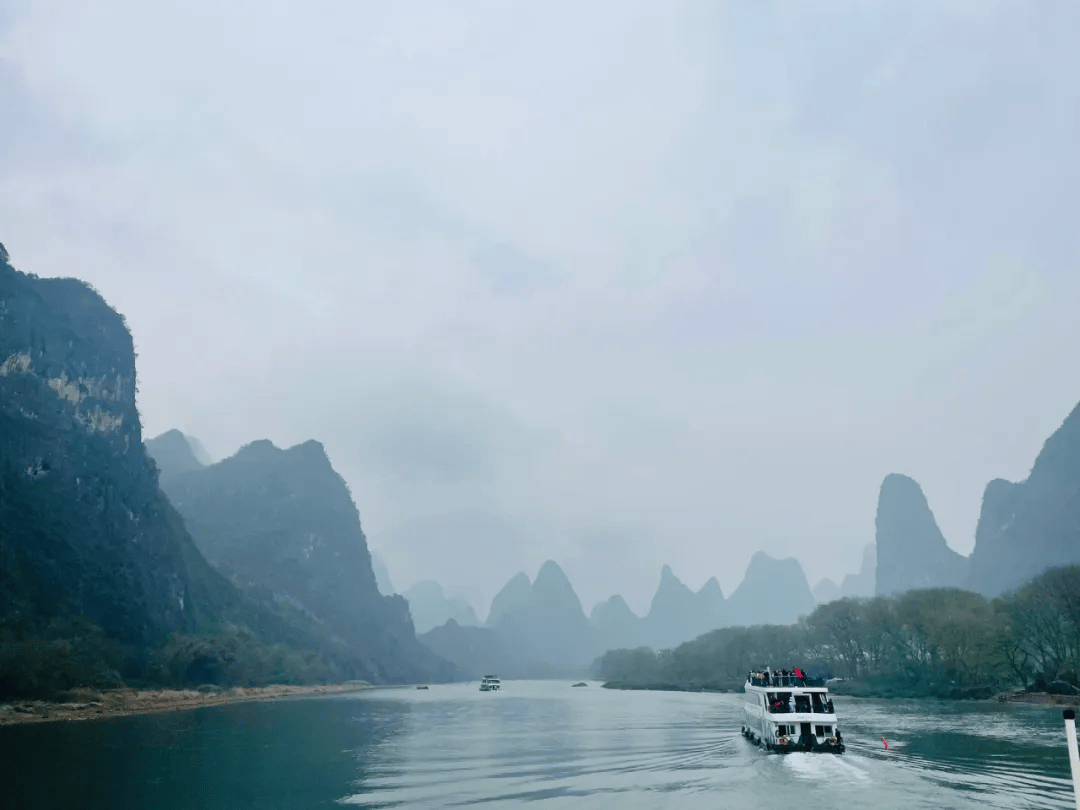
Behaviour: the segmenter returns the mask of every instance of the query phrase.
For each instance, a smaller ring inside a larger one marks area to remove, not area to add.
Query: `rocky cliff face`
[[[560,666],[588,665],[597,652],[597,640],[573,588],[562,569],[551,560],[544,562],[523,603],[517,600],[521,597],[513,580],[499,595],[507,594],[512,598],[503,601],[511,606],[498,615],[493,601],[494,626],[502,633],[526,640],[531,654],[537,661]]]
[[[622,596],[615,595],[596,605],[590,615],[590,621],[596,632],[600,649],[606,650],[636,647],[643,642],[642,619],[632,612]]]
[[[661,572],[660,582],[650,605],[650,609],[643,621],[646,645],[659,649],[672,647],[692,637],[696,623],[695,618],[696,602],[694,593],[675,575],[669,565],[663,565]]]
[[[158,488],[156,469],[144,449],[135,398],[136,376],[133,341],[124,321],[89,284],[73,279],[43,279],[15,271],[0,245],[0,616],[6,625],[27,628],[50,616],[72,614],[91,618],[113,636],[135,646],[154,644],[171,632],[206,630],[226,609],[237,607],[238,595],[200,556],[180,519]]]
[[[392,582],[386,565],[382,558],[376,553],[372,552],[372,561],[373,571],[378,589],[381,594],[389,596],[397,592]]]
[[[879,595],[889,595],[916,588],[963,586],[967,577],[967,559],[949,548],[936,522],[921,488],[912,478],[898,474],[891,474],[885,477],[880,490],[876,519],[877,570],[875,592]]]
[[[876,584],[877,558],[876,545],[868,544],[864,547],[860,571],[856,574],[849,574],[845,576],[840,587],[840,598],[859,597],[870,597],[874,595]]]
[[[353,654],[353,675],[380,682],[422,680],[451,677],[450,669],[417,642],[405,599],[380,595],[358,513],[345,483],[334,470],[321,444],[312,440],[283,451],[263,439],[249,444],[231,457],[213,465],[162,479],[163,488],[184,518],[200,551],[238,586],[261,596],[267,603],[285,606],[324,625],[332,636]]]
[[[695,595],[697,619],[697,625],[694,629],[696,636],[706,632],[726,626],[728,619],[728,606],[718,581],[715,577],[711,577]]]
[[[1069,415],[1061,426],[1045,443],[1027,479],[1019,484],[998,479],[990,482],[985,490],[967,584],[973,589],[988,595],[996,595],[1020,585],[1050,567],[1080,562],[1080,404]]]
[[[523,572],[519,572],[498,592],[492,601],[486,623],[488,627],[496,626],[500,618],[509,612],[527,604],[530,598],[532,585],[527,575]]]
[[[767,624],[785,625],[795,623],[799,618],[812,612],[816,604],[800,564],[793,557],[777,561],[761,551],[753,556],[742,582],[729,599],[729,624],[749,626]]]
[[[414,626],[418,635],[440,626],[451,620],[462,626],[478,626],[479,622],[471,606],[462,599],[446,598],[441,587],[437,582],[428,580],[419,582],[404,592],[403,596],[408,603]]]

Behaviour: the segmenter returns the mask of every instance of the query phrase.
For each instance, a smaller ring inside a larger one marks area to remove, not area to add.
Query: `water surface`
[[[738,695],[610,691],[597,687],[571,688],[568,682],[505,682],[503,692],[479,693],[476,684],[433,686],[428,690],[394,689],[212,707],[169,714],[73,723],[0,728],[0,766],[4,771],[4,808],[377,808],[511,807],[560,808],[789,808],[807,810],[846,808],[1068,808],[1073,806],[1061,713],[1058,709],[935,701],[885,701],[835,698],[848,751],[843,755],[766,755],[740,737],[741,699]]]

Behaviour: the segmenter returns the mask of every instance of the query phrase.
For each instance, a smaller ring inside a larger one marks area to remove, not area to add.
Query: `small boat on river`
[[[800,670],[773,672],[770,668],[759,672],[750,672],[744,685],[745,698],[743,736],[772,753],[802,752],[843,753],[845,748],[832,701],[823,680],[809,678]]]
[[[485,675],[482,679],[480,685],[480,692],[495,691],[501,691],[501,683],[499,678],[494,675]]]

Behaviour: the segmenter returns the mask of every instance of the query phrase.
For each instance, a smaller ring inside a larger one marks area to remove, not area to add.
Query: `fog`
[[[510,576],[553,557],[566,570],[587,608],[616,591],[644,611],[666,562],[695,589],[713,574],[730,595],[755,550],[800,559],[811,583],[855,571],[873,533],[876,492],[885,473],[904,472],[920,482],[952,547],[970,552],[983,488],[992,477],[1024,478],[1043,441],[1080,398],[1077,218],[1080,195],[1079,5],[1069,2],[791,2],[395,3],[10,0],[0,5],[0,237],[22,271],[86,278],[129,320],[139,352],[140,405],[147,437],[175,427],[196,436],[216,459],[264,436],[283,446],[317,437],[351,487],[369,539],[400,590],[425,577],[469,598],[480,613]]]

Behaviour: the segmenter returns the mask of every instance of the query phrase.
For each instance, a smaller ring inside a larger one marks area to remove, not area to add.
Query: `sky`
[[[428,577],[471,600],[483,617],[492,596],[516,572],[555,558],[569,575],[586,608],[616,592],[645,612],[665,562],[693,589],[714,575],[730,595],[755,551],[800,559],[811,584],[858,570],[862,547],[873,540],[877,491],[886,473],[905,472],[920,483],[952,548],[969,554],[986,482],[1024,479],[1041,445],[1080,398],[1080,267],[1076,225],[1080,195],[1080,6],[1070,0],[1020,0],[552,2],[352,2],[256,0],[0,0],[0,238],[22,271],[87,279],[128,319],[137,345],[141,413],[147,437],[175,427],[197,437],[216,459],[259,437],[285,447],[316,437],[351,487],[369,541],[401,590]]]

